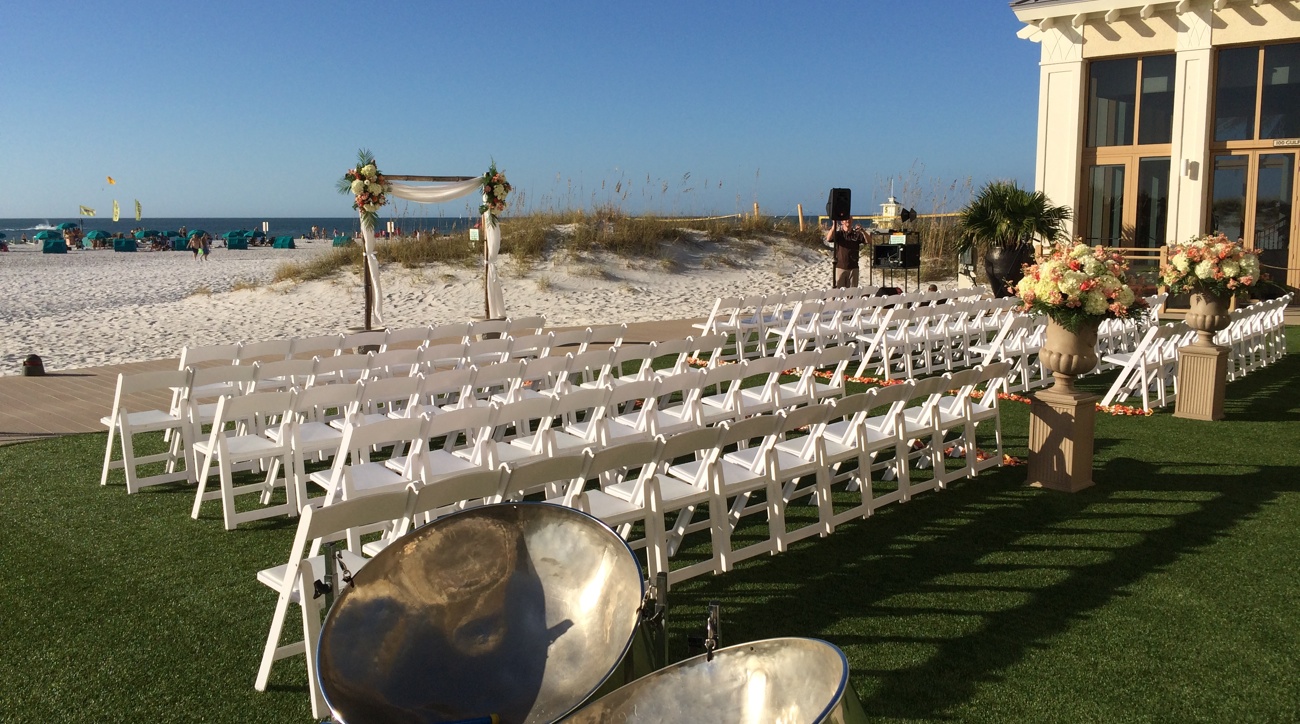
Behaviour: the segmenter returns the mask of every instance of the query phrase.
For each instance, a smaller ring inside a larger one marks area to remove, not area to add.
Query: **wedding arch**
[[[482,202],[479,208],[484,247],[485,316],[490,319],[505,317],[505,304],[497,263],[501,242],[501,236],[497,215],[506,208],[506,199],[512,188],[493,163],[485,174],[472,177],[385,175],[378,170],[374,157],[365,149],[358,153],[358,165],[347,171],[339,184],[340,192],[355,195],[353,207],[358,211],[364,244],[363,268],[366,302],[364,330],[384,326],[382,303],[383,298],[377,260],[374,228],[378,210],[389,201],[389,197],[420,203],[439,203],[454,200],[480,191]],[[401,181],[419,181],[419,186]]]

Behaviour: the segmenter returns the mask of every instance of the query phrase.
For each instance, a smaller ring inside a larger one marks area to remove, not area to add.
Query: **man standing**
[[[854,225],[849,218],[838,222],[832,222],[832,227],[826,231],[825,244],[834,246],[834,263],[833,284],[835,288],[857,287],[859,283],[859,257],[860,249],[868,240],[861,225]]]

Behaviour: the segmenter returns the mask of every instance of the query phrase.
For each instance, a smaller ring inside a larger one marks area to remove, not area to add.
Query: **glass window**
[[[1259,55],[1258,47],[1224,49],[1219,51],[1217,69],[1215,98],[1214,141],[1220,141],[1255,139],[1255,120],[1254,116]]]
[[[1264,53],[1264,71],[1262,82],[1260,121],[1260,139],[1291,138],[1300,138],[1300,43],[1266,46]]]
[[[1171,143],[1174,102],[1175,55],[1144,56],[1141,66],[1141,97],[1138,138],[1138,144]]]
[[[1210,231],[1219,232],[1234,240],[1244,238],[1244,216],[1247,184],[1248,156],[1216,155],[1214,159],[1212,182],[1212,201]]]
[[[1094,166],[1089,171],[1089,205],[1088,244],[1093,245],[1121,246],[1123,237],[1123,196],[1125,169],[1124,164]]]
[[[1133,246],[1151,248],[1165,245],[1168,213],[1170,157],[1157,157],[1155,158],[1143,158],[1139,161],[1138,176],[1137,216],[1134,231]]]
[[[1089,96],[1087,142],[1088,147],[1127,145],[1133,144],[1135,88],[1137,76],[1137,58],[1092,61],[1089,67]]]

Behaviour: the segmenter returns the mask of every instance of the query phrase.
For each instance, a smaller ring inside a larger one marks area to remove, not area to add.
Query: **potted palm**
[[[1033,239],[1038,238],[1048,242],[1057,242],[1064,234],[1071,212],[1067,206],[1054,206],[1043,192],[1023,190],[1015,182],[993,181],[985,185],[971,202],[960,211],[958,252],[983,253],[986,274],[996,297],[1010,297],[1016,284],[1023,276],[1023,265],[1034,262]]]

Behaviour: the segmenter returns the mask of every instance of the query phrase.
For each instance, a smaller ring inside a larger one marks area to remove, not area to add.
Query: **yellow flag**
[[[139,201],[135,199],[135,220],[139,221],[141,218],[141,205]]]
[[[78,207],[80,215],[90,217],[94,217],[96,213],[94,209],[82,205]]]
[[[119,204],[115,199],[113,202],[113,209],[112,220],[115,222],[119,221],[120,215]]]
[[[115,185],[116,181],[110,176],[106,176],[108,184],[113,185]]]

